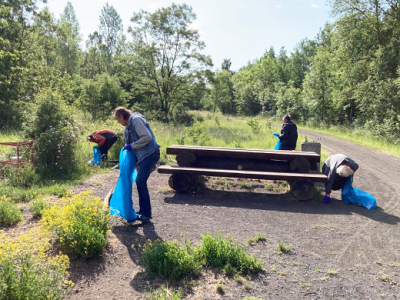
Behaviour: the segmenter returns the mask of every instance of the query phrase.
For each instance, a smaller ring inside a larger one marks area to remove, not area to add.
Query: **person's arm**
[[[92,134],[92,135],[94,142],[98,144],[100,148],[102,146],[103,146],[106,140],[106,138],[99,134],[95,133]]]
[[[285,123],[282,127],[281,134],[280,136],[279,134],[279,138],[281,141],[287,139],[289,135],[289,130],[288,125],[287,127]]]
[[[144,122],[144,120],[140,118],[136,118],[134,122],[134,128],[139,138],[136,142],[131,143],[131,148],[134,149],[139,149],[144,147],[148,144],[149,144],[152,139],[152,137]]]

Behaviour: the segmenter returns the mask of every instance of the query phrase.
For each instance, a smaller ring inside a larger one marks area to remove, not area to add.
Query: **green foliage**
[[[32,124],[26,128],[26,133],[31,139],[35,140],[34,147],[34,165],[37,173],[43,178],[65,178],[74,176],[78,169],[78,162],[76,156],[78,130],[74,125],[74,120],[63,103],[58,95],[50,92],[39,98],[39,104]]]
[[[64,255],[49,255],[50,245],[50,239],[35,228],[26,234],[22,234],[17,240],[8,238],[0,232],[0,299],[5,300],[11,300],[34,299],[42,300],[49,299],[59,300],[64,299],[65,294],[73,283],[67,280],[69,263],[68,257]]]
[[[176,280],[193,275],[198,275],[201,269],[201,265],[196,258],[196,250],[191,248],[190,242],[187,242],[185,246],[179,245],[177,241],[167,242],[163,240],[149,241],[144,246],[141,256],[141,260],[146,268],[146,272],[151,276],[158,276]]]
[[[246,250],[243,246],[234,243],[232,238],[223,238],[219,233],[215,238],[208,233],[202,236],[202,246],[199,254],[207,266],[222,270],[228,274],[248,274],[263,271],[262,262],[246,252]]]
[[[187,127],[185,130],[186,134],[188,138],[186,139],[191,141],[192,145],[206,145],[206,144],[209,139],[209,134],[208,129],[204,123],[199,122],[195,122],[191,127]]]
[[[45,211],[42,218],[44,227],[54,234],[60,247],[79,257],[87,258],[100,256],[103,252],[104,248],[107,244],[107,235],[110,225],[110,217],[109,212],[103,209],[103,203],[100,198],[94,196],[87,192],[83,192],[76,195],[63,197],[58,204],[54,205],[49,209]]]
[[[252,132],[255,133],[259,133],[261,129],[261,127],[257,119],[253,118],[249,118],[247,121],[247,125],[250,127]]]
[[[146,295],[146,300],[180,300],[182,297],[181,292],[167,289],[165,286],[161,286],[159,290],[152,290],[150,295]]]
[[[256,235],[258,236],[253,237],[249,237],[247,240],[247,242],[251,245],[253,245],[259,242],[265,242],[266,240],[266,239],[263,235],[259,234]]]
[[[15,205],[10,199],[4,196],[0,196],[0,225],[5,226],[11,226],[16,224],[20,222],[23,218],[20,208]]]
[[[278,242],[277,245],[278,249],[278,253],[281,254],[283,253],[286,254],[291,252],[291,246],[286,244],[282,242]]]
[[[30,209],[32,212],[34,217],[40,217],[43,215],[44,211],[50,208],[51,206],[48,200],[46,200],[39,196],[30,203]]]

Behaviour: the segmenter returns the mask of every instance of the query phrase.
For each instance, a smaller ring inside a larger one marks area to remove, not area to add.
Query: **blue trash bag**
[[[136,168],[136,157],[134,151],[129,151],[121,149],[119,157],[119,165],[120,175],[116,187],[110,200],[110,214],[115,216],[119,216],[123,218],[129,222],[134,222],[138,218],[138,214],[134,210],[132,199],[132,186],[136,179],[137,175]]]
[[[100,165],[102,159],[101,154],[100,147],[97,145],[93,147],[94,161],[97,165]]]
[[[278,140],[275,146],[274,150],[279,150],[280,146],[280,140],[278,137]]]
[[[377,208],[376,199],[371,195],[361,190],[352,187],[352,178],[348,178],[343,188],[342,189],[342,198],[345,204],[353,204],[362,206],[368,209],[368,210],[372,210]]]

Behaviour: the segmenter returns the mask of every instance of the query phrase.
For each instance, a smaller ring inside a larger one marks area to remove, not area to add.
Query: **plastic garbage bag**
[[[278,140],[275,146],[274,150],[279,150],[280,146],[280,140],[278,137]]]
[[[353,204],[362,206],[370,210],[377,208],[376,199],[371,195],[361,190],[352,187],[352,178],[348,178],[343,188],[342,189],[342,198],[345,204]]]
[[[88,165],[90,166],[94,166],[95,165],[99,166],[101,162],[101,155],[100,148],[98,145],[93,147],[93,158],[92,158],[88,161]]]
[[[116,216],[120,216],[129,222],[134,222],[138,218],[138,214],[134,210],[132,199],[132,186],[136,179],[137,175],[136,168],[136,157],[134,151],[129,151],[121,149],[119,157],[119,165],[120,175],[116,186],[113,194],[110,200],[110,214]]]

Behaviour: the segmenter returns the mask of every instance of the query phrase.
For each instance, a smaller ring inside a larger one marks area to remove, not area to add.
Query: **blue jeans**
[[[151,209],[150,197],[147,185],[147,181],[156,164],[160,158],[160,151],[158,150],[153,153],[140,162],[138,166],[138,171],[136,180],[136,184],[139,198],[139,210],[140,214],[145,215],[143,216],[151,217],[152,214]]]

